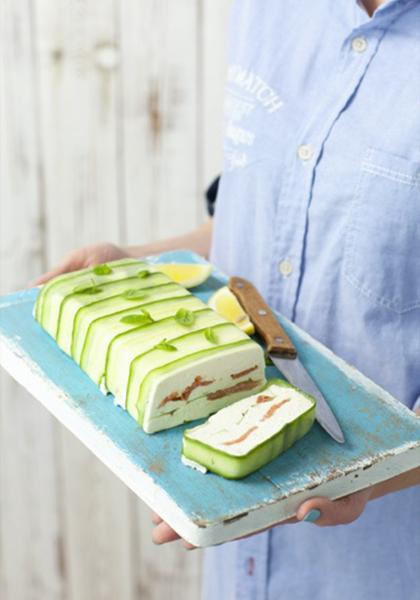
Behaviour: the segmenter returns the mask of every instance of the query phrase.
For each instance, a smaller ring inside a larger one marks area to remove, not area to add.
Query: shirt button
[[[255,568],[255,561],[254,557],[249,557],[247,561],[246,567],[246,571],[248,575],[253,575]]]
[[[308,160],[312,157],[313,153],[313,150],[311,146],[307,145],[300,145],[298,149],[298,155],[301,160]]]
[[[353,50],[360,53],[365,51],[367,47],[367,42],[365,38],[363,37],[354,37],[351,43]]]
[[[278,267],[279,271],[283,277],[287,277],[291,275],[293,271],[293,266],[290,260],[288,259],[282,259],[284,260],[280,261]]]

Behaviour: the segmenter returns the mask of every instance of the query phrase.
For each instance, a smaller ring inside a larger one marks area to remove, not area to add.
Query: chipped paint
[[[157,461],[155,461],[149,464],[149,471],[150,471],[159,475],[160,475],[164,472],[164,468],[161,462]]]

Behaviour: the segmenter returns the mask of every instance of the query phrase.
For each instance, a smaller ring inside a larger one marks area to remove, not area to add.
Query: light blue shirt
[[[420,405],[420,3],[416,0],[389,0],[370,18],[356,0],[237,0],[232,13],[229,64],[227,79],[224,167],[214,217],[214,235],[209,259],[228,274],[242,275],[252,280],[269,303],[411,408]],[[275,527],[268,532],[205,550],[204,566],[204,600],[365,600],[418,600],[420,587],[420,488],[413,488],[370,502],[361,517],[351,525],[323,528],[307,523]]]

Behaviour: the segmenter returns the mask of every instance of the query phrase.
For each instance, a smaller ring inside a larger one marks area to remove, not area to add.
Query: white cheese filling
[[[202,465],[198,463],[187,458],[182,454],[181,456],[181,460],[185,465],[198,471],[204,474],[207,473],[208,469]]]
[[[252,389],[261,389],[265,382],[264,361],[263,352],[257,344],[246,344],[241,347],[221,348],[219,354],[209,357],[191,358],[191,365],[185,365],[171,373],[162,373],[153,379],[148,396],[149,400],[146,404],[143,425],[144,431],[149,432],[155,431],[164,424],[167,428],[184,422],[204,417],[237,399],[248,395]],[[174,391],[180,392],[189,386],[195,379],[198,375],[208,384],[195,387],[186,400],[173,400],[162,405],[162,401]],[[207,394],[216,393],[221,390],[227,390],[219,398],[207,399]],[[237,378],[230,376],[250,367],[254,370]],[[252,380],[252,388],[247,389],[241,389],[243,382]],[[236,385],[237,390],[233,389]]]
[[[189,431],[188,436],[221,451],[237,456],[245,455],[255,447],[271,437],[292,421],[311,408],[312,404],[308,398],[297,390],[291,387],[285,387],[273,384],[263,391],[238,401],[220,410],[209,418],[207,422]]]

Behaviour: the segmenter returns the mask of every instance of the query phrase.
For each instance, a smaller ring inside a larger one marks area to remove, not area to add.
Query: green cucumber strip
[[[229,322],[212,325],[217,334],[219,340],[219,344],[215,345],[206,338],[204,333],[209,324],[198,329],[202,325],[197,317],[196,321],[198,330],[188,334],[177,337],[171,337],[168,341],[177,347],[179,351],[172,353],[168,353],[163,350],[153,349],[140,355],[130,363],[130,372],[128,385],[126,406],[128,411],[135,414],[136,409],[142,402],[142,396],[144,388],[143,383],[149,378],[149,372],[153,371],[156,367],[162,367],[181,359],[185,356],[189,356],[203,350],[210,348],[219,348],[224,344],[242,339],[250,340],[249,336],[242,331],[235,325]],[[216,315],[215,311],[211,311]]]
[[[102,300],[108,299],[112,297],[119,296],[129,289],[135,288],[141,290],[146,296],[147,292],[144,288],[149,287],[146,283],[145,279],[140,279],[134,276],[101,284],[101,292],[96,295],[74,293],[67,296],[61,303],[58,321],[56,341],[61,349],[70,354],[73,335],[74,320],[78,310]],[[157,273],[153,275],[155,285],[170,282],[169,278],[161,273]],[[150,283],[151,276],[147,281]]]
[[[130,277],[135,276],[138,270],[138,264],[136,262],[120,267],[114,268],[112,274],[105,276],[97,276],[91,272],[86,274],[81,277],[64,282],[62,286],[54,286],[44,301],[42,315],[42,320],[41,324],[52,337],[57,338],[58,325],[62,302],[71,295],[74,295],[74,290],[89,286],[92,282],[102,290],[100,293],[103,293],[102,287],[110,282],[120,281]],[[93,301],[96,299],[94,295],[78,293],[79,299],[87,298]],[[168,277],[166,281],[171,281]]]
[[[144,418],[146,410],[146,404],[149,398],[151,398],[150,389],[155,378],[164,375],[168,375],[175,370],[177,370],[188,364],[192,364],[198,361],[202,358],[208,358],[218,354],[223,355],[232,348],[236,349],[241,346],[247,346],[258,345],[246,335],[246,339],[234,339],[234,335],[228,342],[229,336],[222,336],[219,331],[220,337],[224,339],[220,345],[216,346],[212,344],[211,347],[204,348],[198,351],[187,354],[182,357],[165,364],[158,366],[151,370],[145,375],[138,388],[133,385],[137,390],[137,401],[136,403],[127,395],[128,400],[127,405],[128,412],[144,427]],[[226,403],[226,396],[224,400]]]
[[[166,337],[172,344],[174,339],[178,340],[188,338],[198,331],[210,325],[227,324],[226,320],[197,298],[203,307],[195,311],[195,317],[194,324],[187,328],[176,321],[174,314],[158,324],[146,325],[131,331],[114,339],[109,349],[105,370],[105,378],[106,387],[119,399],[125,400],[129,385],[132,362],[152,352],[157,352],[160,361],[167,359],[169,354],[173,357],[176,352],[167,352],[163,350],[154,350],[154,346]]]
[[[125,311],[129,314],[133,312],[133,304],[138,308],[143,303],[150,302],[170,295],[185,294],[185,290],[175,283],[164,283],[161,284],[143,288],[148,295],[144,300],[135,302],[128,300],[122,295],[117,295],[110,298],[100,299],[86,306],[79,308],[75,316],[74,321],[72,337],[71,354],[75,361],[79,363],[81,354],[86,338],[87,333],[90,323],[98,318],[101,318]]]
[[[312,426],[315,419],[316,402],[314,398],[292,385],[280,379],[272,378],[266,384],[259,393],[274,383],[278,385],[294,389],[311,401],[311,407],[290,422],[286,424],[269,438],[261,442],[246,454],[239,456],[221,450],[194,438],[190,437],[190,432],[195,428],[184,430],[182,452],[185,457],[198,463],[215,473],[229,479],[237,479],[242,478],[260,468],[281,454],[306,434]]]
[[[83,279],[88,285],[89,281],[89,276],[95,278],[99,277],[93,273],[93,266],[80,270],[62,274],[52,279],[43,285],[38,296],[35,307],[35,318],[43,325],[43,305],[45,300],[51,292],[63,284],[70,283],[72,288],[76,285],[78,281],[83,282]],[[124,267],[136,264],[140,268],[147,263],[143,261],[139,261],[128,258],[118,260],[107,263],[114,269],[120,267]]]
[[[150,303],[143,303],[134,307],[129,311],[125,310],[106,317],[99,318],[90,324],[86,337],[80,363],[83,370],[98,384],[105,375],[111,349],[115,341],[125,337],[129,340],[131,336],[139,337],[136,332],[140,326],[131,326],[120,322],[121,316],[135,312],[142,308],[146,309],[157,323],[163,318],[173,316],[181,303],[191,308],[201,308],[203,303],[196,297],[191,294],[187,293],[183,296],[174,296]],[[145,327],[153,324],[145,324],[140,327]],[[137,348],[141,345],[141,341]]]

